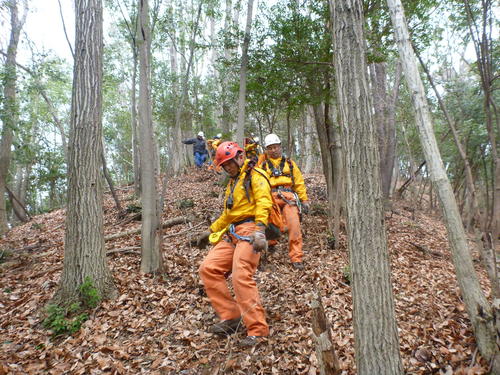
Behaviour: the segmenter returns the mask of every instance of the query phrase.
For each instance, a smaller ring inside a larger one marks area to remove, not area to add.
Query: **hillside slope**
[[[116,300],[103,302],[75,336],[55,339],[41,325],[43,307],[54,293],[62,268],[64,232],[64,209],[38,216],[31,222],[12,230],[0,243],[0,250],[9,250],[10,254],[0,267],[1,281],[0,307],[3,312],[0,317],[1,344],[0,353],[0,374],[96,374],[107,373],[130,374],[138,373],[159,374],[318,374],[313,344],[310,337],[311,313],[309,305],[313,290],[319,287],[332,329],[336,351],[345,374],[355,374],[351,292],[343,271],[348,263],[345,235],[339,239],[340,249],[332,250],[329,246],[325,217],[320,211],[304,217],[303,227],[306,271],[294,271],[289,263],[285,241],[281,242],[276,253],[267,255],[256,275],[258,285],[271,329],[271,335],[266,342],[253,349],[242,350],[235,345],[234,336],[223,340],[204,331],[216,319],[197,274],[197,269],[208,249],[193,248],[188,244],[220,210],[222,188],[216,184],[217,177],[208,172],[191,170],[190,174],[169,180],[164,219],[185,215],[195,215],[193,223],[174,226],[165,231],[164,251],[166,271],[162,278],[140,274],[139,234],[106,242],[107,250],[121,250],[107,257],[120,293]],[[481,374],[487,372],[486,364],[477,353],[469,322],[460,299],[443,224],[436,218],[404,209],[408,202],[396,202],[393,211],[386,214],[386,219],[401,348],[406,374]],[[137,221],[119,225],[111,198],[105,195],[106,236],[138,227]],[[306,178],[312,201],[326,207],[324,179],[315,175]],[[125,207],[132,191],[125,189],[118,192]],[[195,207],[179,208],[182,199],[192,199]],[[484,289],[489,288],[482,271],[481,279]]]

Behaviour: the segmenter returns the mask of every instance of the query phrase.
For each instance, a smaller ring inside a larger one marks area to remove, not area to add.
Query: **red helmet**
[[[229,141],[225,141],[219,145],[216,152],[215,163],[218,166],[222,165],[223,163],[236,157],[239,152],[243,152],[243,149],[235,142]]]

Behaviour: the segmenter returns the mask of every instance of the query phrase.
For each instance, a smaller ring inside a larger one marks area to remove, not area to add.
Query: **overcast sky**
[[[18,62],[25,63],[31,60],[31,52],[27,44],[27,40],[31,40],[34,45],[35,51],[39,52],[53,50],[55,54],[71,62],[72,59],[68,44],[65,38],[57,0],[28,0],[29,12],[23,29],[18,54]],[[72,0],[61,0],[61,4],[68,34],[69,39],[74,45],[74,13]],[[10,32],[10,20],[7,18],[9,13],[3,10],[0,21],[1,43],[1,47],[5,52],[7,45]]]

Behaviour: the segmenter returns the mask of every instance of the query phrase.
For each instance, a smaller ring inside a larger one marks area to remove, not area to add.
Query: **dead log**
[[[128,247],[117,249],[113,249],[106,252],[107,257],[108,256],[114,254],[120,253],[125,254],[132,253],[136,253],[140,252],[141,247],[136,247],[136,246],[134,247]]]
[[[313,299],[311,304],[312,310],[312,333],[311,335],[316,345],[316,354],[321,375],[336,375],[342,373],[339,364],[333,345],[330,329],[330,325],[327,321],[321,299],[320,291],[316,291],[313,296]]]
[[[432,255],[438,257],[445,257],[445,255],[439,252],[438,252],[431,250],[430,250],[426,247],[422,245],[420,245],[410,241],[407,242],[409,243],[415,247],[417,249],[425,254],[430,255]]]
[[[118,233],[106,236],[105,241],[113,240],[119,238],[142,232],[141,231],[141,227],[133,229],[132,229],[128,231]],[[188,218],[183,216],[182,217],[178,217],[171,219],[167,221],[162,224],[162,228],[167,228],[171,227],[175,225],[186,223],[192,221]]]

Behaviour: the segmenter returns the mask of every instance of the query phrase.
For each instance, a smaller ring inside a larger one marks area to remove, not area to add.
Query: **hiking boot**
[[[208,332],[220,335],[229,335],[237,332],[243,326],[241,317],[229,320],[224,320],[209,327]]]
[[[248,336],[238,342],[240,347],[245,347],[247,348],[256,346],[259,342],[259,340],[258,339],[262,337],[260,336]]]
[[[296,262],[292,263],[292,264],[295,269],[302,270],[305,268],[303,263],[301,262]]]

